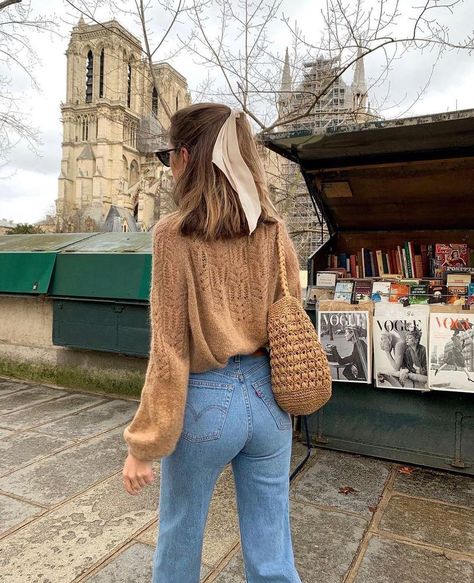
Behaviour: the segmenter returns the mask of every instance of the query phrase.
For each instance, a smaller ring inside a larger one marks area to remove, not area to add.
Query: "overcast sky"
[[[33,0],[32,5],[46,15],[55,15],[63,21],[59,28],[61,35],[44,34],[31,36],[31,41],[41,61],[33,70],[41,91],[32,88],[24,74],[13,68],[9,73],[12,79],[11,90],[23,96],[22,109],[28,113],[40,132],[42,143],[39,156],[20,143],[11,152],[9,165],[0,169],[0,218],[20,222],[36,222],[54,209],[54,202],[57,196],[57,180],[60,168],[62,127],[60,120],[60,102],[65,98],[66,72],[66,50],[72,25],[80,17],[62,0]],[[438,63],[428,89],[409,111],[409,115],[416,115],[474,108],[474,54],[450,52]],[[404,113],[428,79],[434,56],[428,51],[423,54],[413,52],[395,63],[387,81],[383,86],[371,89],[371,101],[376,104],[384,103],[384,117],[396,117]],[[309,39],[320,24],[319,10],[326,0],[300,0],[296,3],[289,0],[284,8],[287,15],[298,21]],[[451,39],[461,39],[472,32],[474,17],[474,0],[467,0],[457,7],[454,16],[445,16],[451,27]],[[205,69],[194,64],[191,56],[182,54],[169,62],[187,78],[191,89],[196,88],[206,75]],[[273,30],[275,46],[283,53],[285,46],[291,42],[285,25],[275,25]],[[366,72],[369,83],[378,76],[382,65],[381,56],[373,55],[366,63]],[[100,20],[108,19],[109,13],[104,9],[96,14]],[[136,26],[119,18],[131,31],[138,34]],[[421,4],[415,0],[403,0],[402,5]],[[162,53],[157,60],[161,60],[166,55]],[[345,80],[351,81],[351,72]],[[366,0],[375,4],[377,0]],[[388,101],[383,100],[388,94]]]

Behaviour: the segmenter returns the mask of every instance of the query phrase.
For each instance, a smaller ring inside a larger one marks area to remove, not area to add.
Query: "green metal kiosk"
[[[308,260],[308,284],[315,285],[316,270],[327,268],[327,253],[352,253],[361,248],[378,248],[391,247],[407,240],[423,243],[450,242],[468,243],[470,248],[474,248],[474,110],[393,121],[379,121],[352,128],[338,129],[319,135],[268,134],[265,139],[267,147],[298,164],[304,176],[319,222],[328,226],[329,238]],[[374,385],[339,382],[333,384],[333,398],[321,411],[309,418],[311,440],[320,447],[379,457],[474,475],[474,393],[430,391],[424,392],[378,389]],[[314,323],[315,310],[308,312]]]

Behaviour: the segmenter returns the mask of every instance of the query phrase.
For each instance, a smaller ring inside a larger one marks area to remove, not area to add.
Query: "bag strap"
[[[285,253],[280,221],[277,224],[277,244],[278,250],[279,270],[281,287],[283,292],[283,297],[290,297],[291,295],[289,289],[286,270]]]

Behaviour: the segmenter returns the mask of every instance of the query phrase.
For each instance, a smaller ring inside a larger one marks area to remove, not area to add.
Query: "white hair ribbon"
[[[236,123],[236,118],[243,112],[232,109],[230,114],[220,130],[215,143],[213,151],[212,162],[224,173],[232,187],[237,193],[249,227],[249,235],[254,231],[261,213],[261,206],[258,191],[252,173],[242,157],[238,143]]]

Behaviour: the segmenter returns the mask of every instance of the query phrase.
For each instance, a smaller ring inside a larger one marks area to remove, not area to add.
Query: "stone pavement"
[[[156,511],[159,481],[134,498],[122,489],[121,472],[126,452],[121,433],[136,409],[137,401],[69,391],[47,386],[0,379],[0,579],[2,583],[145,583],[150,581],[152,555],[157,532]],[[315,449],[309,462],[292,486],[291,497],[293,538],[298,569],[303,583],[465,583],[474,581],[474,480],[453,474],[406,467],[375,459]],[[221,583],[245,583],[231,471],[227,467],[218,481],[207,524],[203,556],[202,581]],[[293,467],[305,455],[302,444],[294,443]]]

